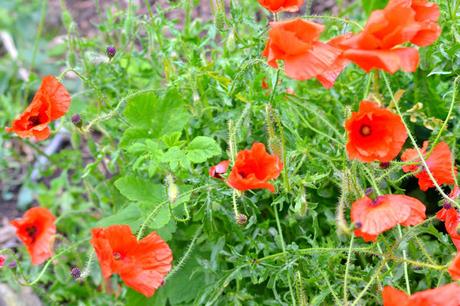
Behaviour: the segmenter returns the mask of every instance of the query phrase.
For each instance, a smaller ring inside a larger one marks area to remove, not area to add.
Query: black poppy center
[[[122,259],[122,257],[120,253],[118,252],[113,252],[113,256],[116,261],[117,259],[117,261]]]
[[[31,126],[36,126],[40,124],[40,120],[39,116],[32,116],[28,118],[28,121]]]
[[[36,226],[29,226],[28,228],[27,226],[25,230],[27,234],[31,239],[35,239],[37,233],[37,229]]]
[[[372,131],[371,132],[371,127],[367,125],[362,125],[360,130],[360,134],[365,137],[370,135]]]

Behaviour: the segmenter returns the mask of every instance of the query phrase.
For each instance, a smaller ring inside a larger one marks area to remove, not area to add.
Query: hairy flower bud
[[[113,46],[108,46],[106,50],[106,54],[110,60],[111,59],[116,55],[116,48]]]
[[[76,280],[80,278],[81,276],[81,270],[77,267],[73,267],[71,270],[71,276]]]
[[[82,123],[81,116],[78,114],[74,114],[71,118],[72,123],[77,127],[80,128],[82,127]]]

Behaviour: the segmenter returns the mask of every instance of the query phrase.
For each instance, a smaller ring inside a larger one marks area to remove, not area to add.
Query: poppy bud
[[[106,50],[106,55],[107,55],[109,59],[111,59],[115,56],[116,52],[116,48],[113,46],[108,46]]]
[[[237,217],[237,221],[236,219],[237,224],[242,225],[246,224],[248,219],[246,215],[240,213]]]
[[[72,123],[77,127],[80,128],[82,127],[82,123],[81,116],[78,114],[74,114],[71,118]]]
[[[3,267],[6,260],[6,257],[2,255],[0,255],[0,268],[2,268]]]
[[[179,194],[179,189],[177,185],[176,185],[174,181],[174,177],[170,174],[169,173],[166,177],[167,190],[168,198],[171,204],[175,203]]]
[[[76,280],[80,278],[81,276],[81,270],[79,268],[75,267],[74,266],[71,270],[71,276]]]
[[[380,168],[382,169],[386,169],[390,167],[390,162],[381,162],[380,164]]]

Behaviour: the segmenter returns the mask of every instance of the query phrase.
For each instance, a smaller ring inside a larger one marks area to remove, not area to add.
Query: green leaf
[[[133,127],[135,128],[130,128],[126,129],[121,138],[120,142],[120,146],[121,148],[125,148],[144,139],[149,138],[150,134],[149,135],[149,130],[140,128],[137,128]]]
[[[153,213],[153,215],[149,221],[148,226],[153,229],[158,229],[163,227],[168,224],[171,218],[170,209],[169,211],[168,203],[158,203],[152,204],[151,202],[147,203],[148,202],[139,203],[141,207],[144,213],[144,218],[149,215]]]
[[[165,200],[166,194],[163,185],[158,184],[154,184],[147,180],[133,175],[128,175],[120,178],[114,183],[115,187],[119,190],[121,194],[127,198],[132,201],[136,201],[155,202],[157,203]]]
[[[136,128],[146,130],[148,135],[152,138],[157,138],[163,135],[182,131],[187,124],[190,118],[189,114],[186,110],[180,97],[174,93],[170,93],[161,99],[152,92],[141,92],[131,97],[128,101],[124,114],[128,122]],[[139,131],[135,133],[131,130],[128,135],[123,135],[123,144],[130,142],[129,137],[132,136],[138,137]]]
[[[202,136],[198,136],[192,140],[186,148],[186,154],[188,159],[193,163],[203,163],[208,159],[212,157],[217,156],[221,154],[221,148],[213,138]]]
[[[388,0],[361,0],[361,1],[363,8],[367,14],[368,15],[370,15],[372,11],[384,8],[388,2]]]
[[[135,231],[139,226],[141,221],[140,220],[142,216],[141,211],[137,205],[132,204],[124,208],[113,215],[102,219],[97,222],[97,227],[106,227],[112,225],[121,224],[125,224],[130,225],[132,230]]]
[[[164,154],[163,158],[163,162],[165,162],[169,164],[172,171],[176,171],[177,170],[179,166],[186,169],[190,168],[190,162],[185,152],[178,147],[172,147]]]

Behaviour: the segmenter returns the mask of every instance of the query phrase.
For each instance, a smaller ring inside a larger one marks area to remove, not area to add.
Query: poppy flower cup
[[[277,13],[282,11],[293,12],[297,12],[303,4],[305,0],[258,0],[258,1],[262,6],[268,10],[273,13]]]
[[[384,162],[388,162],[394,159],[400,152],[407,138],[407,133],[400,116],[384,108],[381,108],[377,103],[368,101],[362,101],[358,112],[353,112],[351,116],[345,123],[345,127],[347,131],[348,139],[346,146],[349,159],[357,159],[363,162],[371,162],[375,161]]]
[[[385,286],[382,292],[383,302],[383,306],[456,306],[460,305],[460,284],[452,283],[438,288],[418,292],[412,295],[409,295],[402,291],[390,286]]]
[[[264,144],[260,143],[254,143],[251,149],[238,152],[235,162],[227,181],[228,185],[238,190],[243,191],[257,189],[266,189],[274,193],[275,189],[274,187],[269,181],[277,178],[280,174],[283,168],[283,164],[280,160],[278,156],[269,154],[266,150]]]
[[[442,29],[437,22],[440,14],[438,6],[434,3],[423,0],[391,0],[385,9],[372,12],[363,30],[359,33],[341,43],[342,47],[346,49],[344,56],[359,66],[368,73],[373,69],[379,69],[390,73],[394,73],[399,70],[407,72],[415,72],[419,62],[419,54],[417,48],[405,47],[400,46],[410,42],[419,46],[426,46],[430,45],[436,41],[440,35]]]
[[[129,225],[114,225],[106,228],[94,228],[92,231],[92,238],[91,243],[95,250],[101,269],[103,277],[107,279],[113,274],[118,274],[127,286],[135,290],[148,297],[152,296],[155,292],[163,283],[165,277],[171,269],[173,260],[172,253],[169,247],[155,231],[139,241],[132,233]]]
[[[321,76],[331,69],[336,70],[335,64],[342,50],[325,43],[319,41],[320,34],[324,30],[324,26],[313,22],[307,21],[298,18],[289,21],[271,22],[270,25],[269,38],[262,55],[267,58],[268,65],[278,69],[277,59],[284,62],[284,69],[287,76],[293,79],[300,80],[306,80],[323,76],[324,79],[330,79],[328,75]]]
[[[70,95],[62,84],[53,76],[46,76],[43,79],[41,84],[32,101],[25,111],[14,120],[11,127],[7,127],[6,131],[15,133],[22,138],[34,137],[38,141],[44,140],[48,138],[50,134],[49,123],[62,117],[68,110],[71,103],[71,99]]]
[[[428,141],[425,141],[422,148],[420,150],[425,159],[429,169],[436,181],[439,185],[446,184],[455,184],[454,174],[455,176],[458,170],[453,165],[453,157],[448,145],[444,142],[440,142],[435,146],[430,155],[426,159],[426,154],[428,146]],[[402,169],[405,173],[413,172],[415,177],[418,178],[418,183],[421,190],[425,191],[435,186],[433,182],[430,178],[426,170],[421,163],[418,153],[415,149],[406,149],[400,159],[405,162],[411,163],[403,166]]]
[[[383,195],[373,199],[366,196],[354,202],[351,209],[351,219],[356,228],[354,232],[357,237],[361,237],[367,242],[372,241],[376,241],[378,235],[398,225],[409,226],[417,225],[426,219],[425,211],[426,209],[425,205],[417,199],[403,195]]]
[[[56,227],[54,223],[56,218],[48,209],[40,207],[34,207],[25,212],[22,218],[11,221],[11,225],[15,227],[17,236],[25,245],[31,257],[31,261],[33,265],[38,265],[43,263],[53,255],[53,248],[56,231]]]

